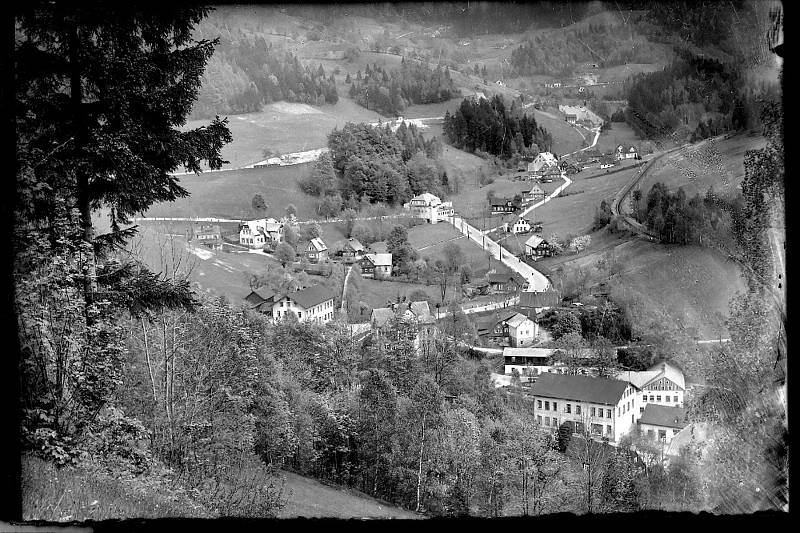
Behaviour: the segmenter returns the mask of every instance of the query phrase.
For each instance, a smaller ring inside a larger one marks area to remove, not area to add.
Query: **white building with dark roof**
[[[276,244],[282,242],[284,233],[283,228],[284,224],[272,218],[266,218],[242,222],[240,226],[239,239],[240,244],[256,249],[262,248],[268,242]]]
[[[291,313],[295,315],[299,322],[316,322],[327,323],[334,318],[335,313],[333,292],[321,285],[316,285],[297,291],[293,291],[273,296],[272,315],[274,319],[279,320]]]
[[[454,215],[454,210],[451,201],[443,202],[439,197],[427,192],[414,197],[407,203],[403,205],[404,209],[410,211],[416,216],[423,219],[432,224],[436,224],[439,220],[444,220]]]
[[[554,364],[552,357],[556,350],[551,348],[513,347],[503,347],[504,367],[504,374],[511,375],[515,369],[522,376],[535,376],[544,372],[548,372],[552,371]]]
[[[683,407],[684,397],[686,389],[685,378],[682,370],[673,363],[669,362],[662,362],[655,365],[646,371],[621,371],[616,374],[617,379],[628,381],[641,391],[642,399],[642,411],[645,404],[653,404],[674,407]]]
[[[672,441],[672,438],[678,435],[680,431],[688,425],[686,417],[686,409],[679,407],[669,407],[653,404],[647,404],[639,420],[639,426],[641,434],[646,438],[668,444]]]
[[[628,382],[614,379],[574,375],[563,375],[545,372],[537,377],[531,391],[536,421],[542,428],[555,430],[565,421],[576,433],[586,432],[597,437],[605,437],[612,441],[617,442],[635,426],[639,411],[637,388]]]

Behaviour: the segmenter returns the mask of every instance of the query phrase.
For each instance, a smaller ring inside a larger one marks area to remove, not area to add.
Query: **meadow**
[[[509,271],[508,267],[494,260],[489,261],[488,252],[482,250],[480,246],[469,239],[448,223],[441,222],[434,225],[429,224],[417,226],[408,230],[409,242],[419,253],[421,257],[443,258],[443,251],[448,244],[454,243],[461,249],[465,257],[464,263],[469,265],[475,278],[482,277],[491,267],[500,272]]]
[[[674,190],[682,185],[688,197],[698,193],[703,196],[711,185],[718,194],[737,192],[744,175],[744,158],[746,150],[763,148],[766,143],[765,138],[756,132],[752,131],[747,133],[739,134],[727,139],[722,139],[704,143],[698,147],[692,147],[678,151],[659,160],[641,181],[640,187],[644,195],[657,181],[666,184],[669,189]]]
[[[297,208],[297,217],[301,219],[316,218],[319,200],[302,192],[299,188],[298,181],[310,173],[312,165],[307,163],[289,166],[234,170],[180,176],[180,185],[189,191],[190,197],[178,199],[174,202],[155,204],[145,214],[149,217],[212,217],[238,219],[251,219],[262,214],[252,209],[252,199],[255,194],[261,194],[267,205],[266,216],[278,218],[286,214],[285,208],[291,203]]]

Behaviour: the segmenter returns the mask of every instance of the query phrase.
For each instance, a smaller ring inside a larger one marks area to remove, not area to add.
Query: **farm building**
[[[491,204],[491,209],[492,213],[514,213],[520,209],[520,205],[512,199],[499,198],[501,199],[494,199]]]
[[[523,200],[527,202],[537,202],[543,200],[545,197],[545,193],[543,189],[537,185],[534,185],[530,190],[523,193]]]
[[[603,169],[611,168],[611,167],[615,166],[616,162],[614,156],[611,156],[605,155],[600,158],[600,168]]]
[[[317,263],[328,259],[328,250],[327,246],[321,238],[317,237],[312,239],[308,244],[306,250],[308,260],[313,263]]]
[[[520,218],[512,224],[505,223],[506,231],[516,234],[526,233],[531,231],[531,224],[525,218]]]
[[[367,253],[360,261],[361,272],[363,277],[378,279],[391,277],[392,267],[392,253]]]
[[[518,274],[510,272],[508,273],[489,273],[486,277],[492,291],[497,292],[511,292],[518,291],[524,284],[524,282]]]
[[[240,244],[253,248],[262,248],[264,244],[269,243],[276,244],[283,241],[283,223],[271,218],[267,218],[243,222],[240,226],[239,239]]]
[[[566,114],[565,119],[568,123],[572,124],[576,124],[577,120],[577,116],[574,114]]]
[[[363,257],[366,252],[365,248],[359,240],[351,237],[346,240],[347,241],[342,242],[336,253],[337,256],[342,258],[346,262],[351,262],[359,260]]]
[[[525,243],[525,256],[533,258],[535,260],[541,257],[547,257],[552,256],[552,249],[549,243],[541,237],[537,235],[532,235]]]
[[[558,162],[554,155],[549,152],[540,152],[536,157],[533,162],[528,164],[528,172],[538,172],[544,168],[548,167],[557,166]]]
[[[631,145],[625,145],[621,144],[616,147],[615,153],[615,157],[617,160],[630,159],[634,159],[638,157],[639,151],[635,146]]]
[[[530,347],[524,348],[507,347],[503,349],[504,365],[504,373],[510,375],[514,369],[522,376],[534,376],[544,372],[549,372],[552,368],[554,364],[552,357],[556,350],[544,348],[534,348]]]
[[[546,309],[559,306],[561,302],[560,294],[556,290],[548,289],[548,290],[537,292],[521,292],[520,295],[519,307],[523,309],[533,309],[536,314]]]
[[[640,432],[648,438],[654,440],[669,444],[674,437],[688,424],[686,417],[686,409],[679,407],[671,407],[652,404],[647,404],[643,409],[639,423]]]

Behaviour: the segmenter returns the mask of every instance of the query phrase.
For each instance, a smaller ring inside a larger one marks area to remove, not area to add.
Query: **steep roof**
[[[527,316],[517,313],[506,321],[510,327],[516,328],[523,324],[527,320],[529,320]]]
[[[539,357],[543,358],[550,357],[555,351],[554,349],[540,348],[523,348],[503,347],[503,356]]]
[[[266,286],[265,286],[254,289],[251,294],[254,293],[260,297],[261,299],[266,301],[271,299],[276,295],[275,291]]]
[[[544,191],[537,185],[533,185],[533,187],[526,193],[529,194],[544,194]]]
[[[429,305],[427,301],[416,301],[410,303],[409,308],[416,317],[418,321],[425,322],[430,322],[435,320],[431,313]]]
[[[537,235],[533,235],[525,241],[525,246],[530,246],[531,248],[535,248],[545,241],[543,238]]]
[[[351,237],[347,239],[346,244],[347,245],[354,251],[363,251],[366,249],[365,248],[361,242],[357,239]]]
[[[680,387],[685,390],[685,378],[682,370],[673,363],[667,361],[658,363],[646,371],[622,371],[617,374],[617,378],[623,380],[628,381],[640,389],[649,383],[658,379],[665,377]]]
[[[657,404],[648,403],[645,407],[639,422],[642,424],[647,424],[679,429],[684,428],[688,423],[686,419],[686,409],[678,407],[657,405]]]
[[[326,245],[322,240],[321,238],[317,237],[318,238],[314,238],[309,242],[309,246],[314,248],[318,251],[323,251],[327,250],[327,246]]]
[[[392,262],[392,253],[368,253],[365,257],[371,261],[376,267],[381,266],[391,266]]]
[[[625,381],[629,382],[640,389],[646,384],[661,374],[657,371],[621,371],[616,374],[616,378]]]
[[[382,327],[391,320],[394,315],[393,311],[389,308],[376,308],[372,310],[370,319],[370,323],[375,325],[377,327]]]
[[[617,405],[629,383],[619,380],[578,375],[564,375],[549,373],[544,373],[537,378],[532,390],[532,395],[536,397],[544,397],[609,405]]]
[[[555,307],[559,305],[561,300],[560,295],[557,291],[549,290],[539,292],[521,292],[520,295],[519,306],[532,307],[536,308],[541,307]]]
[[[334,297],[334,294],[327,288],[321,285],[315,285],[286,295],[299,305],[306,309],[313,307]]]

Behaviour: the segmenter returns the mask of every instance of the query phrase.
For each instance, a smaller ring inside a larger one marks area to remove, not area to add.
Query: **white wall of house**
[[[298,318],[298,322],[317,321],[326,323],[334,318],[333,298],[307,309],[303,307],[293,300],[289,296],[285,296],[274,303],[272,308],[273,316],[276,320],[280,320],[290,311],[294,313]]]
[[[651,424],[640,424],[640,432],[644,437],[653,440],[660,441],[663,439],[664,444],[669,444],[674,436],[681,430],[680,429]]]
[[[503,366],[505,375],[511,375],[513,370],[516,369],[521,376],[533,376],[552,371],[553,367],[548,365],[515,364],[507,364]]]
[[[684,400],[684,391],[676,384],[664,377],[644,386],[641,392],[642,399],[641,406],[644,407],[646,403],[650,403],[673,407],[682,407]]]
[[[511,345],[514,347],[524,347],[532,345],[538,336],[538,324],[530,319],[526,319],[523,323],[516,327],[509,326],[509,335],[511,338]]]
[[[589,432],[596,432],[599,425],[602,436],[606,436],[611,440],[617,442],[633,428],[640,415],[635,386],[628,385],[618,403],[613,406],[594,403],[571,401],[562,399],[534,396],[534,414],[538,423],[545,428],[555,429],[565,421],[578,422],[586,425]]]

